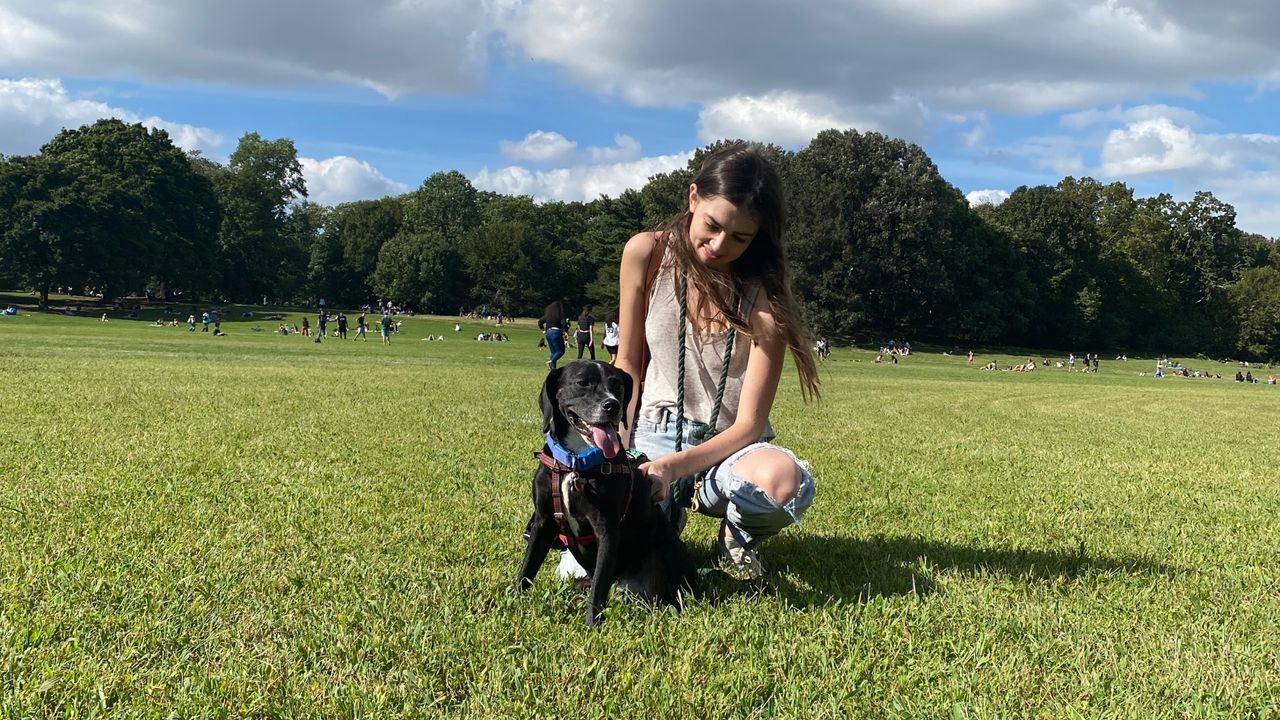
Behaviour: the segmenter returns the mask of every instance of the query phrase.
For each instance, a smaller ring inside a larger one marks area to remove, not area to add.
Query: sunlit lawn
[[[919,353],[896,365],[874,365],[871,351],[839,348],[822,368],[824,400],[804,407],[789,369],[772,418],[782,441],[812,462],[820,493],[805,523],[763,546],[769,586],[749,593],[717,580],[680,615],[614,595],[602,630],[583,628],[584,595],[544,570],[532,592],[512,592],[541,422],[536,402],[546,358],[529,319],[506,328],[512,343],[475,342],[492,324],[411,317],[391,344],[281,337],[275,322],[241,318],[233,311],[223,337],[121,319],[24,314],[0,319],[0,716],[301,717],[841,717],[1260,717],[1280,714],[1280,486],[1275,475],[1280,387],[1150,376],[1153,362],[1104,359],[1098,376],[1047,368],[1028,374],[982,372],[958,357]],[[695,517],[686,533],[698,562],[707,565],[715,522]],[[1186,361],[1231,377],[1235,366]]]

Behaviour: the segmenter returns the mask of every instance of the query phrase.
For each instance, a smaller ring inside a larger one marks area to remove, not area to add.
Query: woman
[[[565,333],[568,327],[562,305],[559,301],[554,301],[545,308],[543,316],[538,320],[538,328],[545,331],[545,337],[550,355],[547,365],[548,369],[555,369],[557,361],[565,354]]]
[[[593,327],[595,323],[595,318],[591,313],[593,305],[584,305],[577,321],[578,327],[575,338],[578,348],[578,359],[582,359],[584,350],[590,350],[590,359],[595,360],[595,353]]]
[[[611,363],[616,363],[616,358],[618,353],[619,337],[619,330],[616,312],[611,311],[605,314],[604,323],[604,335],[602,340],[602,344],[609,354]]]
[[[708,157],[688,190],[687,210],[670,221],[661,233],[640,233],[629,240],[623,252],[620,276],[620,340],[617,366],[645,383],[629,417],[637,417],[631,441],[651,459],[640,467],[650,479],[656,498],[664,501],[673,482],[706,471],[705,479],[693,489],[696,510],[722,521],[716,538],[720,566],[742,579],[755,580],[764,574],[756,550],[760,542],[799,520],[814,500],[815,486],[807,467],[788,450],[767,442],[774,437],[768,419],[780,380],[786,350],[791,350],[805,400],[818,397],[819,384],[810,342],[791,289],[783,247],[784,200],[779,176],[757,146],[738,142]],[[662,253],[651,287],[645,288],[655,251]],[[680,327],[684,326],[685,368],[680,369]],[[724,380],[718,380],[730,341],[729,368]],[[677,407],[679,378],[683,377],[683,408]],[[677,451],[677,421],[682,411],[684,420]],[[687,311],[682,319],[680,295],[684,294]],[[708,438],[703,429],[714,422],[714,433]],[[646,349],[652,354],[647,367],[642,364]]]

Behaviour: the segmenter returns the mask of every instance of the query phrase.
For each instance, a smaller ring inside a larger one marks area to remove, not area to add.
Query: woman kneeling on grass
[[[617,365],[634,378],[644,377],[643,394],[629,410],[629,417],[637,417],[631,441],[651,459],[640,468],[648,474],[656,500],[666,500],[671,484],[706,471],[705,479],[692,492],[699,513],[722,519],[716,539],[720,566],[741,580],[760,579],[764,571],[755,550],[761,541],[798,522],[813,501],[816,487],[806,465],[789,451],[769,442],[774,436],[768,418],[781,377],[785,352],[790,349],[800,376],[804,399],[818,396],[818,379],[810,342],[793,295],[783,249],[783,193],[778,175],[757,146],[739,143],[708,156],[688,192],[688,209],[670,221],[662,232],[637,234],[625,244],[620,271],[620,338]],[[683,428],[677,427],[681,378],[683,382]],[[684,330],[684,368],[680,367],[681,326]],[[725,354],[730,358],[727,376],[720,381]],[[716,434],[706,438],[706,426],[714,421]],[[646,346],[652,356],[646,368],[642,366]]]

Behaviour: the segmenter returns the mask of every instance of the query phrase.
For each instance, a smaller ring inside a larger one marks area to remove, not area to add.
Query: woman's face
[[[752,213],[735,205],[722,197],[702,197],[698,195],[696,184],[691,184],[689,191],[689,208],[692,215],[689,234],[697,258],[710,269],[726,271],[746,250],[758,232],[758,220]]]

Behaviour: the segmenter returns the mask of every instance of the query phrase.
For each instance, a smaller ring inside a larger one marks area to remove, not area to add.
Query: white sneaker
[[[735,578],[744,581],[755,581],[764,577],[764,569],[756,552],[740,545],[733,534],[729,530],[727,523],[722,522],[720,530],[720,536],[717,542],[717,553],[718,561],[722,569]]]
[[[571,552],[563,549],[557,569],[558,576],[563,580],[573,580],[588,577],[587,571],[578,562]]]

